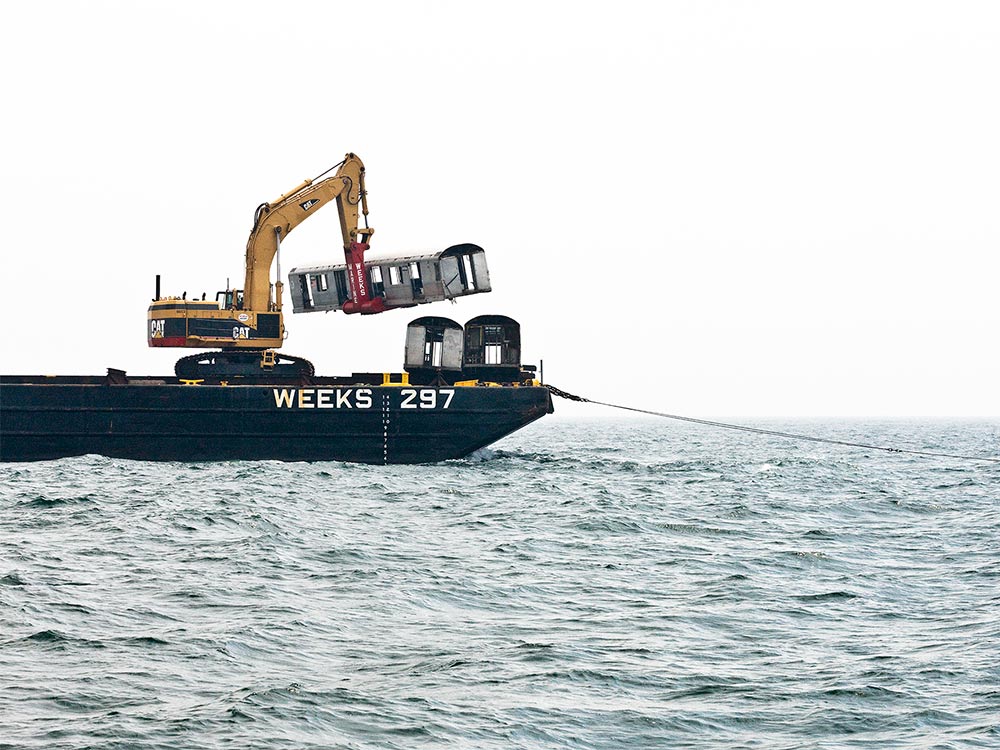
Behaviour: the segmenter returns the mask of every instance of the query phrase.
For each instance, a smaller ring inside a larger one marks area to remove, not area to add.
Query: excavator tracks
[[[315,372],[313,363],[303,358],[279,353],[269,350],[241,350],[239,351],[215,351],[186,356],[175,362],[175,375],[182,380],[264,382],[270,380],[288,378],[311,378]]]

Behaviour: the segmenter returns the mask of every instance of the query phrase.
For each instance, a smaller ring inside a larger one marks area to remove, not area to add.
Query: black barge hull
[[[548,389],[540,386],[427,386],[348,384],[332,378],[304,384],[209,385],[180,383],[174,378],[130,378],[116,384],[111,377],[66,377],[0,376],[0,461],[37,461],[89,454],[128,459],[171,461],[275,460],[287,461],[344,461],[378,464],[426,463],[463,457],[554,411]]]

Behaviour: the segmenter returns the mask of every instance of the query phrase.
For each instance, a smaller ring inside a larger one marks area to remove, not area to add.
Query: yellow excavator
[[[154,347],[218,348],[222,350],[181,358],[174,367],[179,378],[242,378],[313,375],[313,365],[305,359],[276,353],[285,338],[281,299],[280,245],[292,230],[332,200],[337,204],[343,237],[351,297],[341,308],[348,313],[375,314],[386,310],[384,299],[372,295],[363,258],[375,229],[368,227],[364,164],[354,153],[348,153],[343,161],[312,180],[307,180],[270,203],[263,203],[256,209],[253,226],[247,243],[245,281],[242,289],[231,288],[218,292],[215,300],[187,299],[186,291],[181,297],[160,297],[159,275],[156,281],[156,295],[148,309],[148,345]],[[271,265],[278,258],[277,281],[271,283]]]

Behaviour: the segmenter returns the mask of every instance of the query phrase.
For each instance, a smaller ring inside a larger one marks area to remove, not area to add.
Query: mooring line
[[[544,385],[554,395],[568,400],[594,404],[686,422],[796,440],[801,440],[896,453],[948,458],[999,463],[1000,457],[973,456],[915,449],[867,444],[808,435],[767,429],[684,416],[599,401],[571,394],[551,385]]]

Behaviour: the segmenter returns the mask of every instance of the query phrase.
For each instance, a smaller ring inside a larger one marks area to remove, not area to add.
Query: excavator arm
[[[280,311],[282,286],[280,275],[275,285],[275,296],[271,294],[270,270],[281,242],[295,228],[329,202],[336,201],[340,220],[346,258],[349,270],[351,301],[344,305],[344,312],[376,313],[385,309],[382,299],[371,297],[364,270],[364,254],[374,230],[368,226],[358,227],[360,216],[367,217],[367,201],[364,180],[365,168],[360,158],[349,152],[331,176],[323,178],[329,171],[312,180],[307,180],[272,202],[261,204],[256,211],[254,225],[247,243],[244,294],[244,308],[257,311]]]
[[[271,266],[279,252],[281,241],[296,227],[330,201],[337,203],[348,267],[350,298],[341,308],[346,312],[369,314],[386,310],[385,299],[372,295],[364,263],[364,254],[374,230],[367,226],[367,205],[363,162],[355,155],[349,152],[342,162],[312,180],[307,180],[276,200],[258,206],[246,249],[246,276],[243,290],[229,289],[218,294],[215,301],[186,297],[160,297],[158,276],[156,296],[147,311],[149,347],[221,348],[223,352],[182,358],[174,368],[179,377],[196,379],[207,376],[248,377],[248,373],[281,372],[295,376],[312,373],[312,365],[305,360],[287,356],[277,361],[273,350],[281,347],[285,337],[281,300],[283,288],[279,273],[272,290]],[[363,217],[365,226],[357,226]]]

